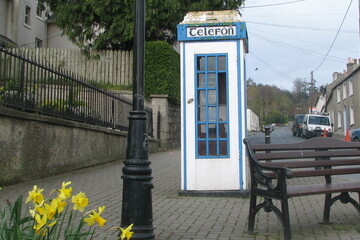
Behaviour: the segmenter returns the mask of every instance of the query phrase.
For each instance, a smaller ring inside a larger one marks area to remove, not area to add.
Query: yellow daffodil
[[[44,201],[40,204],[36,204],[35,202],[34,207],[34,209],[33,210],[29,210],[32,217],[35,217],[36,213],[39,213],[40,215],[44,215],[45,211],[44,206]]]
[[[39,234],[40,232],[46,224],[47,222],[47,216],[45,215],[44,214],[41,218],[41,215],[37,214],[35,216],[36,225],[35,223],[34,227],[36,234]],[[44,233],[45,235],[45,232]]]
[[[57,199],[53,199],[50,204],[45,203],[44,206],[45,212],[47,216],[48,219],[53,219],[56,213],[58,213],[58,204],[59,200]]]
[[[44,198],[42,194],[43,191],[44,190],[39,188],[35,185],[33,188],[33,190],[29,191],[29,195],[26,200],[25,203],[27,203],[31,201],[31,199],[34,203],[41,204],[44,200]]]
[[[105,206],[101,207],[98,207],[99,211],[97,213],[95,210],[91,211],[88,218],[84,218],[84,221],[87,222],[88,226],[92,226],[96,221],[98,223],[100,227],[103,227],[106,222],[106,220],[101,217],[100,214],[104,211],[105,207]]]
[[[63,212],[63,211],[67,204],[67,202],[62,200],[58,198],[56,199],[58,212],[59,213]]]
[[[120,239],[123,240],[129,240],[132,236],[134,232],[131,232],[131,231],[133,224],[129,225],[126,229],[124,229],[120,227],[121,233]]]
[[[34,225],[35,233],[38,235],[42,232],[43,237],[46,233],[46,229],[43,230],[44,227],[50,227],[55,225],[56,223],[56,221],[48,222],[47,216],[46,215],[42,215],[36,214],[35,217],[36,224]]]
[[[76,195],[72,197],[72,203],[74,203],[74,205],[73,210],[77,210],[81,212],[83,212],[85,207],[88,205],[88,198],[86,198],[86,194],[82,192],[81,192]]]
[[[59,191],[59,195],[58,198],[63,199],[67,199],[71,197],[72,190],[71,186],[70,188],[66,188],[67,186],[71,184],[70,180],[69,182],[64,182],[62,183],[62,187]]]

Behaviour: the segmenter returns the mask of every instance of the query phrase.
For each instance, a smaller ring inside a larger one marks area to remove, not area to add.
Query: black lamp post
[[[121,226],[124,228],[134,223],[132,230],[135,232],[131,239],[151,240],[155,239],[152,215],[152,200],[151,189],[153,188],[150,164],[148,157],[148,142],[146,130],[146,113],[144,109],[144,67],[145,45],[145,0],[135,0],[135,20],[134,43],[134,60],[133,101],[133,110],[130,114],[129,119],[129,125],[126,158],[122,172],[123,186],[122,213]]]

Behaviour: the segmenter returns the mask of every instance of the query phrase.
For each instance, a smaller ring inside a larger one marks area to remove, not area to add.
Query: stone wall
[[[0,108],[0,167],[1,171],[0,180],[0,186],[56,174],[112,161],[125,159],[126,155],[127,136],[127,132],[120,131],[97,126],[50,117],[36,114],[31,114],[10,109]],[[158,151],[158,140],[150,138],[149,142],[150,152]]]
[[[153,121],[154,137],[159,139],[159,147],[164,149],[175,148],[180,146],[181,142],[181,125],[180,121],[181,117],[180,106],[178,105],[171,104],[168,99],[168,95],[151,95],[152,102],[151,103],[153,111]],[[160,113],[160,117],[158,117],[158,113]]]

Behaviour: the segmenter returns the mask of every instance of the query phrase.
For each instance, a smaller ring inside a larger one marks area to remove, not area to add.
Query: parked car
[[[352,142],[359,142],[360,140],[360,128],[358,129],[356,129],[352,131],[351,136],[351,138],[350,136]]]
[[[297,136],[300,137],[302,133],[303,122],[305,114],[296,114],[294,118],[292,129],[292,132],[293,136]]]
[[[305,114],[304,119],[302,131],[302,137],[308,138],[320,136],[324,136],[323,135],[326,130],[326,136],[331,138],[333,133],[332,129],[333,125],[330,120],[330,116],[323,114]]]

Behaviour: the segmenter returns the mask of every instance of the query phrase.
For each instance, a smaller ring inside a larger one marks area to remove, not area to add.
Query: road
[[[305,140],[306,139],[300,137],[292,136],[291,128],[288,126],[284,127],[276,127],[275,126],[274,131],[271,132],[270,137],[270,142],[275,144],[276,143],[295,143],[300,142]],[[253,132],[249,134],[249,137],[252,141],[252,143],[265,143],[265,133],[261,132],[254,133]],[[352,181],[360,181],[360,174],[355,174],[351,175],[342,175],[336,176],[339,178],[343,178]]]
[[[288,126],[285,127],[276,127],[275,126],[274,131],[271,132],[270,137],[270,142],[273,143],[295,143],[299,142],[304,141],[304,139],[299,137],[292,136],[291,128]],[[258,132],[256,133],[250,133],[249,136],[253,143],[265,143],[265,134],[262,132]]]

